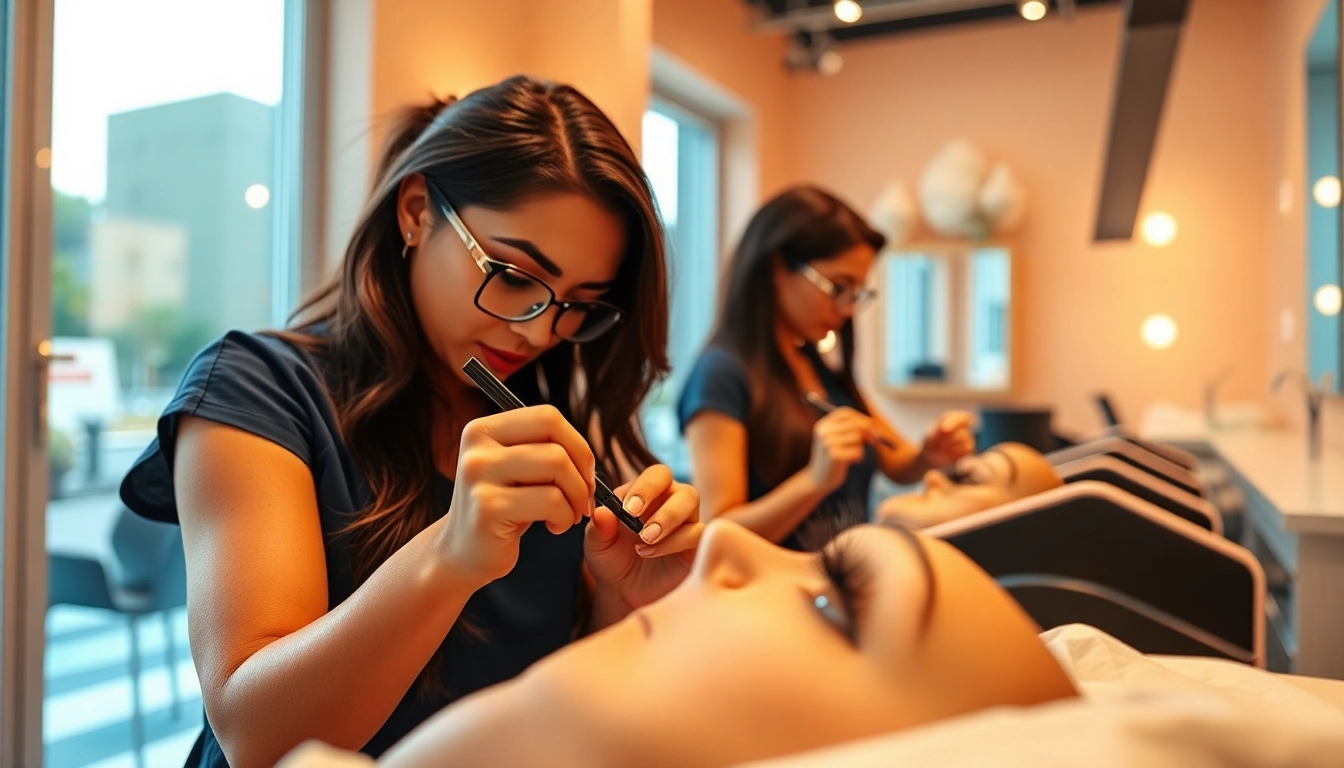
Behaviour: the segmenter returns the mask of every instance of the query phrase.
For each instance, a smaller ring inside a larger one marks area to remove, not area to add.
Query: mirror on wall
[[[1306,326],[1307,370],[1313,381],[1320,382],[1327,374],[1335,392],[1340,391],[1341,379],[1341,251],[1341,161],[1340,0],[1327,0],[1306,51],[1306,216]]]
[[[882,262],[882,332],[881,383],[895,396],[958,397],[1004,395],[1011,391],[1013,379],[1012,254],[1007,246],[960,243],[910,247],[884,255]]]

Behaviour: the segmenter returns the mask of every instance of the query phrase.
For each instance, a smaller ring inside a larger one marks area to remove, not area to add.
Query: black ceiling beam
[[[1094,236],[1097,241],[1131,239],[1139,210],[1181,32],[1188,11],[1188,0],[1127,0],[1125,30],[1122,44]]]

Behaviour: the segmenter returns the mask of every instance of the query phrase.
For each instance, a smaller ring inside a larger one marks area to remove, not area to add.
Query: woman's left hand
[[[585,558],[599,597],[616,598],[628,612],[660,598],[680,583],[689,571],[704,525],[700,522],[699,495],[691,486],[674,481],[670,469],[663,465],[652,465],[633,482],[615,489],[616,495],[623,499],[626,510],[643,521],[643,531],[638,536],[618,520],[614,513],[601,506],[595,508],[585,536]]]
[[[964,456],[974,452],[975,440],[969,428],[973,418],[972,414],[962,411],[950,411],[941,415],[927,433],[924,440],[921,455],[930,467],[939,468],[951,465]]]

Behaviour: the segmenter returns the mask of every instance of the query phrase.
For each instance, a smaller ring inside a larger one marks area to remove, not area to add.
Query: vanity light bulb
[[[856,0],[836,0],[833,6],[833,10],[836,18],[845,23],[853,23],[858,21],[862,15],[862,8]]]
[[[1038,21],[1046,16],[1047,8],[1045,0],[1028,0],[1020,4],[1019,11],[1022,17],[1029,21]]]
[[[1172,215],[1164,212],[1154,212],[1145,217],[1142,226],[1142,236],[1147,243],[1155,247],[1163,247],[1170,244],[1176,237],[1178,230],[1177,222]]]
[[[1169,316],[1162,314],[1155,314],[1150,316],[1144,321],[1141,332],[1142,339],[1147,346],[1155,350],[1167,349],[1173,345],[1177,337],[1177,327],[1175,321]]]
[[[269,201],[270,197],[269,189],[265,185],[259,184],[253,184],[247,188],[244,194],[244,199],[247,205],[252,208],[257,209],[265,207]]]
[[[1335,176],[1324,176],[1317,180],[1313,186],[1313,197],[1320,206],[1327,208],[1337,207],[1341,201],[1341,180]]]
[[[1315,292],[1313,302],[1317,311],[1323,316],[1332,317],[1338,315],[1344,302],[1344,296],[1339,285],[1328,284],[1320,286]]]

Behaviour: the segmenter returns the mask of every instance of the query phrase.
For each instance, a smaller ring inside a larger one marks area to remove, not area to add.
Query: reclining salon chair
[[[1059,464],[1054,468],[1065,483],[1092,480],[1112,485],[1130,494],[1155,505],[1217,535],[1224,534],[1222,514],[1213,504],[1147,472],[1142,471],[1110,455],[1094,455]]]
[[[1075,460],[1098,455],[1108,455],[1155,476],[1195,496],[1203,497],[1207,496],[1202,480],[1191,470],[1163,456],[1145,449],[1126,439],[1115,435],[1107,435],[1047,454],[1046,459],[1056,466]]]
[[[965,553],[1011,594],[1044,630],[1074,622],[1093,625],[1143,652],[1223,658],[1264,667],[1264,571],[1251,553],[1208,530],[1113,486],[1093,480],[1082,480],[1038,495],[926,529],[925,534],[946,540]]]

